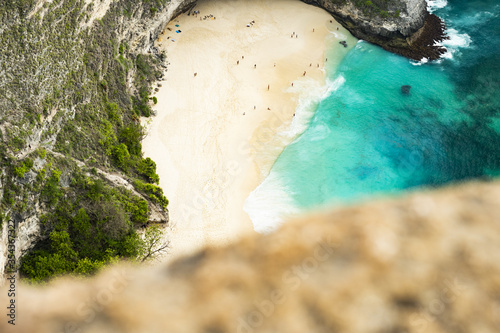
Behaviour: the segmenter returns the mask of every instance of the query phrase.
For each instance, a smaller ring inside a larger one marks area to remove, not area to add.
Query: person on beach
[[[312,63],[310,63],[310,67],[312,67]]]
[[[239,65],[239,59],[237,62],[237,65]]]
[[[242,56],[242,59],[244,59],[244,56]]]
[[[317,64],[317,68],[319,68],[319,64]]]
[[[195,78],[197,76],[197,72],[195,72],[194,75]]]
[[[304,71],[303,76],[307,75],[306,74],[306,71]]]
[[[270,85],[268,84],[267,89],[269,92],[270,89]]]
[[[315,32],[315,29],[313,28],[312,32]]]
[[[254,69],[256,69],[256,64],[254,64]]]
[[[292,88],[294,85],[293,81],[291,84]]]

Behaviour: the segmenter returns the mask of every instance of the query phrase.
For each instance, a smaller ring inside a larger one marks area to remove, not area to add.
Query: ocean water
[[[273,230],[288,216],[326,205],[341,205],[384,195],[398,195],[406,191],[424,187],[434,187],[475,178],[490,178],[500,176],[500,5],[497,0],[470,1],[462,0],[429,0],[429,9],[446,22],[450,39],[442,43],[449,49],[441,60],[417,62],[392,54],[361,40],[346,56],[336,69],[327,69],[329,94],[318,103],[306,129],[296,140],[286,147],[273,166],[269,175],[249,196],[244,207],[252,220],[256,231],[265,232]],[[410,94],[402,94],[401,85],[411,85]],[[340,45],[334,43],[328,46],[330,52],[335,52]]]

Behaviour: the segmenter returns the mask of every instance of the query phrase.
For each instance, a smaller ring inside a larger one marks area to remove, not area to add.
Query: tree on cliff
[[[157,259],[163,255],[167,253],[167,251],[170,246],[170,241],[167,240],[164,233],[160,227],[154,225],[149,227],[148,227],[145,233],[141,248],[139,257],[141,262]]]

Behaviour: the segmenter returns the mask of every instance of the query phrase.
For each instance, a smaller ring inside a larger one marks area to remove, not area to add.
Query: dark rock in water
[[[411,94],[410,93],[411,86],[409,85],[403,85],[402,87],[401,85],[401,90],[402,94],[407,95]]]

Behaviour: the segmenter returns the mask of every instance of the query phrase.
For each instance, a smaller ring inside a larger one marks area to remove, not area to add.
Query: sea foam
[[[427,0],[427,5],[428,11],[432,13],[433,12],[438,9],[443,8],[447,5],[447,0]]]
[[[253,191],[245,201],[243,209],[249,216],[254,226],[254,230],[260,233],[265,233],[272,232],[281,225],[284,219],[298,214],[300,211],[290,194],[289,189],[285,187],[285,182],[280,178],[279,173],[271,171],[262,183]],[[308,128],[310,121],[314,115],[319,102],[326,98],[344,84],[345,80],[343,76],[339,75],[336,79],[332,80],[327,79],[325,85],[321,86],[314,82],[309,80],[304,80],[296,83],[293,88],[289,88],[290,92],[299,92],[299,100],[294,119],[288,129],[278,134],[285,139],[296,138]]]
[[[276,173],[271,173],[249,196],[245,201],[243,209],[249,216],[252,221],[255,231],[261,233],[266,233],[271,232],[278,228],[286,217],[296,215],[299,211],[283,183],[279,178]]]
[[[304,132],[307,128],[311,119],[314,115],[317,106],[320,101],[328,97],[331,93],[339,88],[345,81],[344,77],[340,76],[333,81],[327,78],[325,85],[321,86],[316,83],[312,83],[311,81],[304,81],[298,82],[293,88],[289,88],[289,92],[293,90],[299,93],[298,107],[297,105],[295,116],[289,128],[281,133],[280,134],[288,138],[292,137],[294,138],[298,135]]]
[[[442,55],[442,58],[450,59],[450,60],[454,58],[454,55],[458,52],[460,48],[470,47],[472,43],[471,37],[466,33],[460,33],[455,29],[451,28],[446,30],[446,33],[448,36],[450,38],[445,40],[438,44],[446,47],[447,51],[446,53]]]

